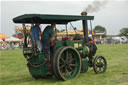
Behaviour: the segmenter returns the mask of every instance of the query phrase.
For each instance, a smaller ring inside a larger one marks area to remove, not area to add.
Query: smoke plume
[[[84,12],[86,12],[91,13],[100,11],[101,7],[102,8],[107,4],[108,0],[102,0],[104,1],[96,0],[95,0],[91,3],[93,4],[89,4],[85,9]]]

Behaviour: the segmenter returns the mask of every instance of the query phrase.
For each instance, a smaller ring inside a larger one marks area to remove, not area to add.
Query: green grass
[[[128,44],[121,44],[117,45],[98,45],[98,50],[96,55],[104,55],[107,60],[108,66],[107,71],[103,74],[95,74],[92,68],[89,68],[88,72],[86,73],[82,73],[76,78],[71,80],[65,81],[60,81],[55,78],[55,77],[43,79],[37,80],[33,79],[29,73],[29,72],[26,65],[27,62],[26,61],[22,54],[22,50],[21,49],[13,50],[8,50],[0,51],[0,85],[128,85]]]

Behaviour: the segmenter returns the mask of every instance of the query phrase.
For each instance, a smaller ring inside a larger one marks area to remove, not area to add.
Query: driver
[[[42,49],[43,53],[49,53],[50,51],[50,46],[53,46],[53,41],[54,33],[54,29],[56,26],[56,24],[51,24],[51,26],[47,26],[44,30],[42,34],[42,39],[41,39],[43,47],[42,45]]]

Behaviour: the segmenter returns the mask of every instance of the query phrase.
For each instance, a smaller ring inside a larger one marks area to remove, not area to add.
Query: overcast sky
[[[15,25],[20,25],[18,24],[13,23],[12,18],[13,18],[20,15],[25,14],[35,13],[44,14],[57,14],[76,15],[80,15],[80,14],[88,5],[93,3],[93,0],[87,1],[69,1],[65,0],[67,1],[1,1],[1,12],[0,17],[1,15],[0,29],[0,33],[3,33],[7,35],[7,36],[11,36],[15,33],[14,28]],[[118,34],[121,28],[126,27],[128,27],[128,0],[110,0],[99,8],[101,9],[96,12],[90,13],[87,14],[90,15],[95,16],[95,18],[92,23],[94,28],[96,25],[100,25],[105,27],[107,31],[107,34]],[[80,28],[82,27],[78,24],[74,25],[78,28]]]

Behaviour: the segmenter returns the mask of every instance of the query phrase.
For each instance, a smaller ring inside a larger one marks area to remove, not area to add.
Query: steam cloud
[[[102,7],[103,9],[103,5],[104,6],[107,4],[108,0],[102,0],[104,1],[96,0],[94,1],[93,2],[93,3],[88,5],[83,12],[93,13],[94,12],[98,12]]]

